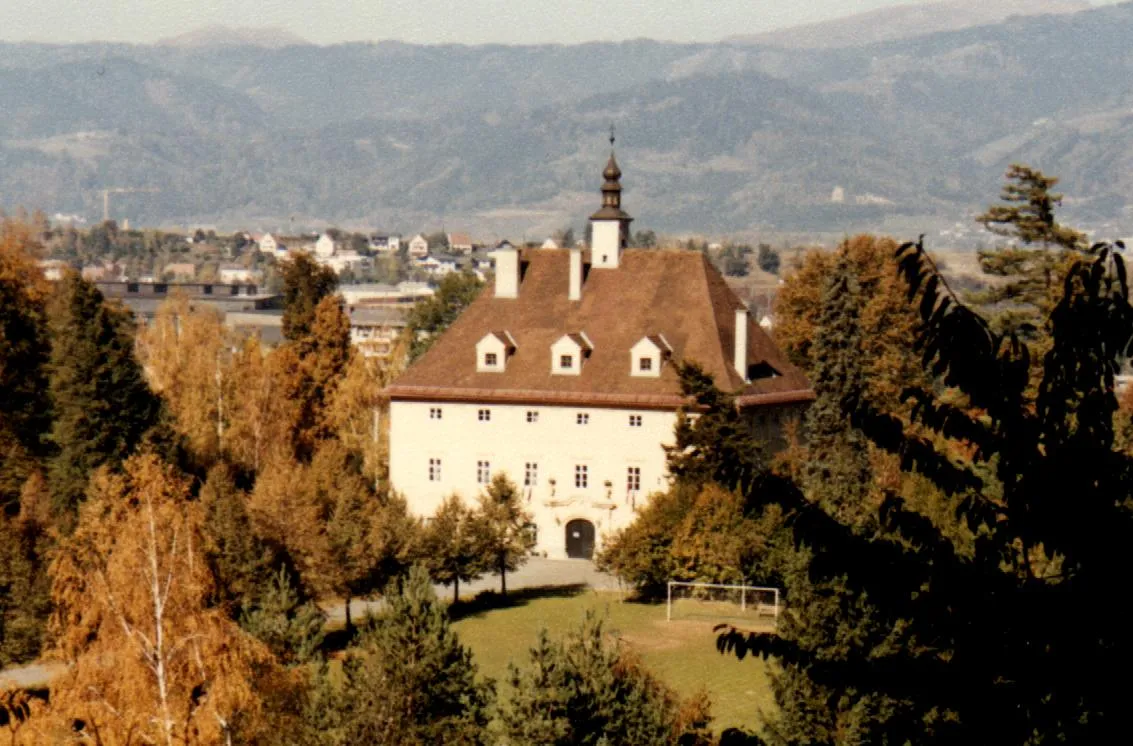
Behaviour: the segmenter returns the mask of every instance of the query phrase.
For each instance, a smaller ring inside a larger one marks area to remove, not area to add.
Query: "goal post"
[[[667,602],[666,617],[668,622],[678,618],[736,619],[749,622],[777,621],[780,611],[780,589],[742,584],[724,584],[669,581],[667,589]]]

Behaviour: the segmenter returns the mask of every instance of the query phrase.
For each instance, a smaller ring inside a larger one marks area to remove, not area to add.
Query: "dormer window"
[[[551,373],[558,375],[581,375],[587,359],[593,350],[593,346],[585,331],[563,335],[551,346]]]
[[[477,372],[494,373],[505,373],[507,359],[514,354],[517,348],[514,338],[506,331],[496,331],[486,334],[476,345]]]
[[[672,348],[662,334],[644,336],[630,349],[630,375],[636,377],[660,377],[663,364],[665,360],[672,356]]]

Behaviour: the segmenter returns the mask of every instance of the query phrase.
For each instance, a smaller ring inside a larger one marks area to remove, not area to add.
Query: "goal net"
[[[710,620],[737,623],[773,623],[777,620],[780,609],[780,592],[778,588],[753,586],[670,581],[668,585],[667,602],[667,620],[689,619]]]

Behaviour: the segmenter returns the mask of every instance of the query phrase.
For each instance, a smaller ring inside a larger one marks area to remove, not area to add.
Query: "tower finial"
[[[615,141],[615,127],[613,123],[611,123],[610,128],[610,132],[609,141],[611,145],[611,148],[613,148]]]

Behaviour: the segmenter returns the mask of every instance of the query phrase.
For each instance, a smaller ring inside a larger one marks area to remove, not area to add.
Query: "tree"
[[[229,379],[231,393],[228,399],[229,425],[223,437],[224,450],[235,463],[252,472],[259,472],[265,465],[290,458],[294,455],[299,432],[301,371],[299,359],[292,345],[283,345],[268,353],[264,351],[258,339],[250,338],[234,354]]]
[[[535,547],[536,537],[532,527],[532,515],[523,509],[521,496],[516,485],[504,473],[497,473],[480,497],[477,511],[473,515],[471,524],[474,541],[483,568],[499,575],[501,582],[501,594],[506,595],[506,573],[516,570],[526,562],[529,552]]]
[[[316,307],[314,320],[307,335],[293,343],[299,356],[300,363],[298,429],[296,436],[297,451],[301,457],[308,457],[321,441],[332,435],[332,419],[328,411],[338,386],[345,374],[352,355],[349,320],[345,313],[340,296],[327,296]]]
[[[932,377],[925,372],[915,348],[915,333],[919,323],[916,308],[908,303],[909,286],[897,270],[896,251],[899,245],[890,238],[860,235],[844,240],[836,252],[808,251],[786,277],[775,299],[775,340],[790,360],[812,378],[819,361],[813,350],[823,308],[823,293],[840,257],[844,257],[858,287],[860,302],[857,312],[861,329],[861,347],[858,357],[866,367],[867,397],[886,412],[908,414],[909,404],[902,395],[907,388],[929,389]]]
[[[152,455],[127,460],[122,476],[101,469],[74,533],[65,541],[51,571],[54,602],[53,633],[58,655],[72,664],[51,686],[50,707],[41,736],[64,734],[94,743],[217,743],[250,740],[263,710],[258,689],[272,665],[270,654],[217,610],[207,607],[212,579],[198,552],[201,545],[200,510],[189,500],[186,482]]]
[[[41,465],[47,455],[46,438],[51,426],[51,410],[47,371],[50,354],[46,308],[49,288],[35,260],[40,248],[28,226],[6,218],[0,218],[0,450],[4,455],[0,462],[0,512],[18,512],[16,501],[25,482]]]
[[[448,274],[441,280],[433,296],[419,300],[409,312],[404,334],[409,338],[409,362],[415,360],[427,351],[432,344],[459,316],[467,306],[471,304],[482,288],[483,284],[474,274],[466,272]]]
[[[443,230],[427,234],[425,238],[429,248],[443,251],[447,251],[450,246],[448,234]]]
[[[757,262],[760,269],[771,274],[778,275],[780,270],[780,254],[767,244],[760,243],[758,247]]]
[[[299,341],[309,334],[315,321],[316,307],[324,298],[333,294],[337,286],[337,277],[332,268],[318,265],[310,255],[299,251],[282,264],[284,312],[283,310],[282,331],[284,338],[290,341]]]
[[[424,565],[435,582],[453,586],[453,603],[459,602],[459,589],[461,581],[468,582],[480,577],[481,571],[474,532],[473,515],[458,495],[451,495],[444,500],[423,531],[420,550]]]
[[[633,245],[639,248],[655,248],[657,245],[657,236],[655,232],[651,230],[640,230],[634,233],[633,241]]]
[[[401,590],[392,585],[385,595],[386,602],[379,614],[365,624],[356,647],[342,667],[345,681],[341,697],[346,743],[414,745],[436,744],[485,744],[494,742],[487,729],[494,692],[493,684],[479,679],[471,651],[460,643],[443,608],[435,596],[426,570],[416,567],[412,569]]]
[[[589,611],[580,628],[571,632],[561,641],[552,641],[543,629],[530,653],[530,667],[525,670],[509,663],[509,677],[513,693],[507,706],[498,714],[508,746],[578,746],[697,743],[693,738],[678,740],[686,733],[692,736],[707,729],[706,705],[687,721],[683,721],[677,696],[655,678],[634,658],[607,640],[601,620]]]
[[[1063,292],[1061,280],[1086,247],[1086,239],[1082,233],[1057,223],[1054,208],[1061,203],[1062,195],[1051,191],[1059,180],[1023,165],[1013,163],[1006,175],[1007,181],[1000,197],[1004,204],[994,205],[976,219],[994,233],[1015,239],[1025,246],[1011,246],[978,252],[982,272],[1001,279],[967,298],[988,317],[995,332],[1016,336],[1031,347],[1033,394],[1036,390],[1041,373],[1041,362],[1051,345],[1048,321]]]
[[[91,473],[100,465],[119,465],[143,440],[157,438],[162,414],[161,402],[149,388],[134,353],[134,322],[128,310],[105,302],[100,292],[90,283],[71,272],[60,283],[51,305],[50,324],[52,343],[49,384],[55,420],[50,437],[56,451],[48,467],[55,511],[61,516],[73,518]]]
[[[33,659],[39,654],[46,622],[50,609],[50,585],[47,574],[50,552],[54,544],[49,514],[49,497],[43,478],[37,472],[27,480],[19,499],[20,513],[11,519],[0,510],[0,668]]]
[[[923,324],[917,339],[927,369],[939,377],[940,391],[958,390],[972,405],[962,410],[933,395],[918,395],[912,418],[936,438],[908,432],[902,421],[860,402],[850,421],[878,446],[896,454],[905,470],[921,475],[952,497],[955,511],[979,538],[965,551],[894,490],[872,511],[873,530],[808,500],[788,483],[768,484],[761,497],[784,506],[796,546],[805,549],[800,570],[815,586],[836,583],[845,595],[817,594],[822,610],[809,625],[800,613],[795,627],[793,588],[788,584],[788,612],[776,640],[726,630],[718,641],[722,650],[776,655],[784,666],[794,667],[810,690],[797,689],[817,719],[795,721],[801,729],[778,734],[776,742],[1004,743],[1107,742],[1122,739],[1129,723],[1124,695],[1104,684],[1133,663],[1133,646],[1121,617],[1123,597],[1114,591],[1133,568],[1125,548],[1133,531],[1130,458],[1113,447],[1114,377],[1120,357],[1133,340],[1133,307],[1129,303],[1123,258],[1101,244],[1072,265],[1050,320],[1051,348],[1045,357],[1036,400],[1030,398],[1030,350],[1016,339],[997,332],[950,291],[921,244],[900,249],[900,266]],[[949,440],[966,442],[968,458],[961,462],[940,445]]]
[[[325,636],[323,629],[327,617],[314,602],[304,598],[294,586],[287,568],[282,565],[272,577],[269,585],[262,590],[254,605],[247,608],[240,617],[241,627],[268,647],[279,661],[287,665],[306,664],[316,658]]]
[[[228,380],[231,367],[230,344],[221,313],[212,307],[192,308],[187,296],[171,297],[162,303],[154,320],[139,331],[137,345],[140,359],[145,368],[151,386],[162,398],[171,414],[174,429],[182,435],[199,465],[207,468],[218,459],[230,416],[231,386]]]

